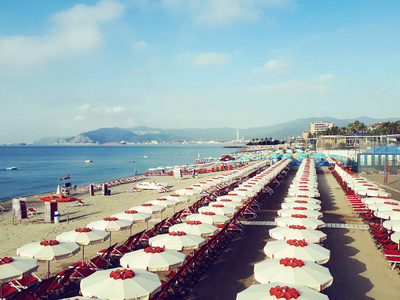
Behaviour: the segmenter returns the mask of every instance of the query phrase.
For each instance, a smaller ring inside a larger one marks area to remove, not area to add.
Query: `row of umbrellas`
[[[354,191],[355,194],[366,197],[391,197],[391,194],[383,189],[378,187],[375,183],[371,181],[364,177],[354,174],[340,165],[341,164],[335,163],[335,170],[342,179],[347,186],[349,188]]]
[[[326,238],[325,234],[316,229],[324,226],[323,222],[318,219],[323,215],[319,213],[320,207],[320,200],[303,196],[298,197],[287,197],[282,205],[282,209],[277,212],[279,216],[276,220],[277,227],[270,230],[270,236],[276,240],[267,242],[263,250],[268,259],[254,265],[254,279],[262,285],[253,286],[238,294],[237,299],[246,299],[244,294],[251,293],[258,294],[262,291],[269,293],[264,299],[276,299],[279,295],[287,299],[293,298],[298,299],[329,299],[326,295],[318,293],[332,284],[333,279],[328,269],[320,265],[329,261],[330,251],[318,244]],[[294,179],[292,187],[302,185],[317,186],[314,161],[308,157],[302,162]]]

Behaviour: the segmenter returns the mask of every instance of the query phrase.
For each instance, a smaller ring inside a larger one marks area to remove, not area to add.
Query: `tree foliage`
[[[367,133],[380,135],[391,134],[400,134],[400,123],[394,122],[385,122],[384,124],[373,129],[368,128],[365,124],[357,120],[349,124],[345,127],[339,127],[333,126],[321,134],[324,135],[349,135],[359,133]]]

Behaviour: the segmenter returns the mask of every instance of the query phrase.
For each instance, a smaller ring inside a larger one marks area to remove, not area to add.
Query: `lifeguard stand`
[[[62,195],[67,196],[71,194],[72,190],[72,186],[69,172],[67,176],[68,177],[65,177],[57,180],[59,181],[63,181],[63,184],[61,188],[61,193]]]

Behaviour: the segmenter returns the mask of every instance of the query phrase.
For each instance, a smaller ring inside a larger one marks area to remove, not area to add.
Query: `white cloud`
[[[219,65],[225,65],[230,63],[231,61],[231,57],[225,54],[221,53],[212,52],[198,53],[185,52],[185,53],[181,55],[181,58],[189,63],[190,65],[198,67],[204,66]]]
[[[132,49],[138,51],[147,50],[149,47],[148,43],[144,42],[146,41],[141,40],[139,41],[134,43]]]
[[[332,80],[336,77],[332,74],[322,74],[324,75],[320,75],[318,78],[319,81],[327,81]]]
[[[257,21],[264,13],[264,9],[271,7],[280,7],[287,6],[294,1],[290,0],[209,0],[161,0],[160,3],[162,7],[175,14],[184,15],[189,15],[195,24],[208,27],[227,26],[237,23],[247,23]]]
[[[107,112],[114,113],[119,113],[125,110],[125,108],[121,106],[116,106],[118,107],[108,107],[104,110]]]
[[[292,63],[288,61],[273,60],[269,60],[264,66],[260,68],[256,68],[252,69],[252,73],[258,74],[261,73],[269,72],[274,71],[283,71],[292,65]]]
[[[84,104],[78,107],[79,110],[85,112],[89,110],[90,106],[91,105],[87,103],[85,104]]]
[[[50,33],[37,36],[4,36],[0,37],[0,67],[12,70],[23,71],[45,65],[51,61],[64,58],[88,53],[100,47],[103,41],[103,37],[99,25],[103,22],[118,18],[123,13],[123,8],[121,4],[117,2],[108,0],[103,0],[92,6],[88,6],[84,4],[78,4],[67,10],[57,13],[50,18],[50,27],[47,31]]]
[[[85,117],[80,115],[76,116],[75,117],[75,121],[77,122],[81,122],[85,120]]]

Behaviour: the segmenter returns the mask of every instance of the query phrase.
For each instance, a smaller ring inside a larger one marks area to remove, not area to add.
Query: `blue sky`
[[[202,0],[68,1],[19,0],[0,2],[0,99],[2,107],[0,111],[0,143],[19,142],[31,142],[42,137],[70,136],[103,127],[117,127],[128,128],[142,125],[151,127],[172,128],[194,127],[199,128],[221,127],[246,128],[272,125],[300,118],[329,116],[339,118],[351,118],[367,116],[383,120],[398,117],[400,110],[400,17],[400,2],[368,0],[358,1],[234,0]]]

